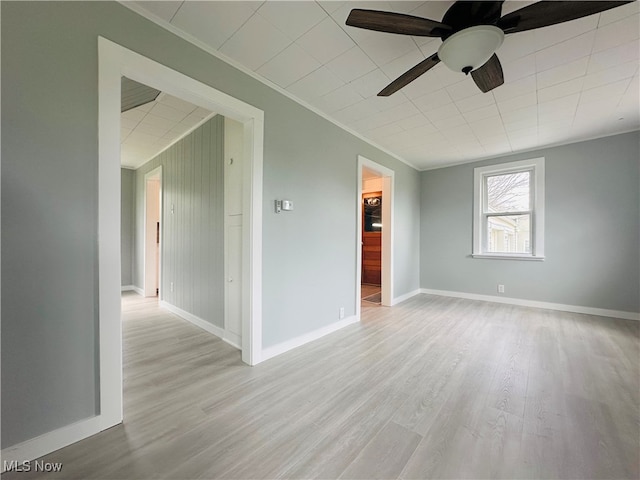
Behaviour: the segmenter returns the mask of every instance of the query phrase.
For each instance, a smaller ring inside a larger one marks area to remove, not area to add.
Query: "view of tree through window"
[[[531,198],[530,193],[531,171],[524,171],[486,177],[487,251],[493,253],[531,253]]]

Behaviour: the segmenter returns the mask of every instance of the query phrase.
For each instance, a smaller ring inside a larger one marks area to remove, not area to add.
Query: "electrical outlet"
[[[170,282],[170,291],[173,292],[174,292],[174,283],[172,282]]]
[[[345,310],[344,307],[340,307],[339,310],[339,319],[344,319],[345,314]]]
[[[499,285],[498,283],[497,288],[498,293],[505,293],[505,289],[504,285],[500,284]]]

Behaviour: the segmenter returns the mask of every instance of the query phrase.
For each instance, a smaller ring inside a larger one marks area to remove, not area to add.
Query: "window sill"
[[[519,255],[497,254],[474,254],[470,255],[474,258],[487,259],[512,260],[538,261],[544,261],[546,257],[542,256]]]

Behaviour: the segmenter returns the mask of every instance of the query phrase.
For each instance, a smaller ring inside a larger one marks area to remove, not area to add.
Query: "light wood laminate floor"
[[[60,474],[8,473],[2,479],[62,478],[67,479],[307,478],[344,479],[403,478],[639,478],[640,355],[638,322],[419,294],[394,308],[378,307],[363,309],[363,321],[252,368],[242,364],[239,352],[213,336],[159,308],[154,301],[130,294],[123,295],[125,423],[42,458],[65,464]]]

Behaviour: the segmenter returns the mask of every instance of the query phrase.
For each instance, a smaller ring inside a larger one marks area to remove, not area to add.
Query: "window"
[[[540,260],[544,260],[544,158],[474,168],[474,206],[473,257]]]

